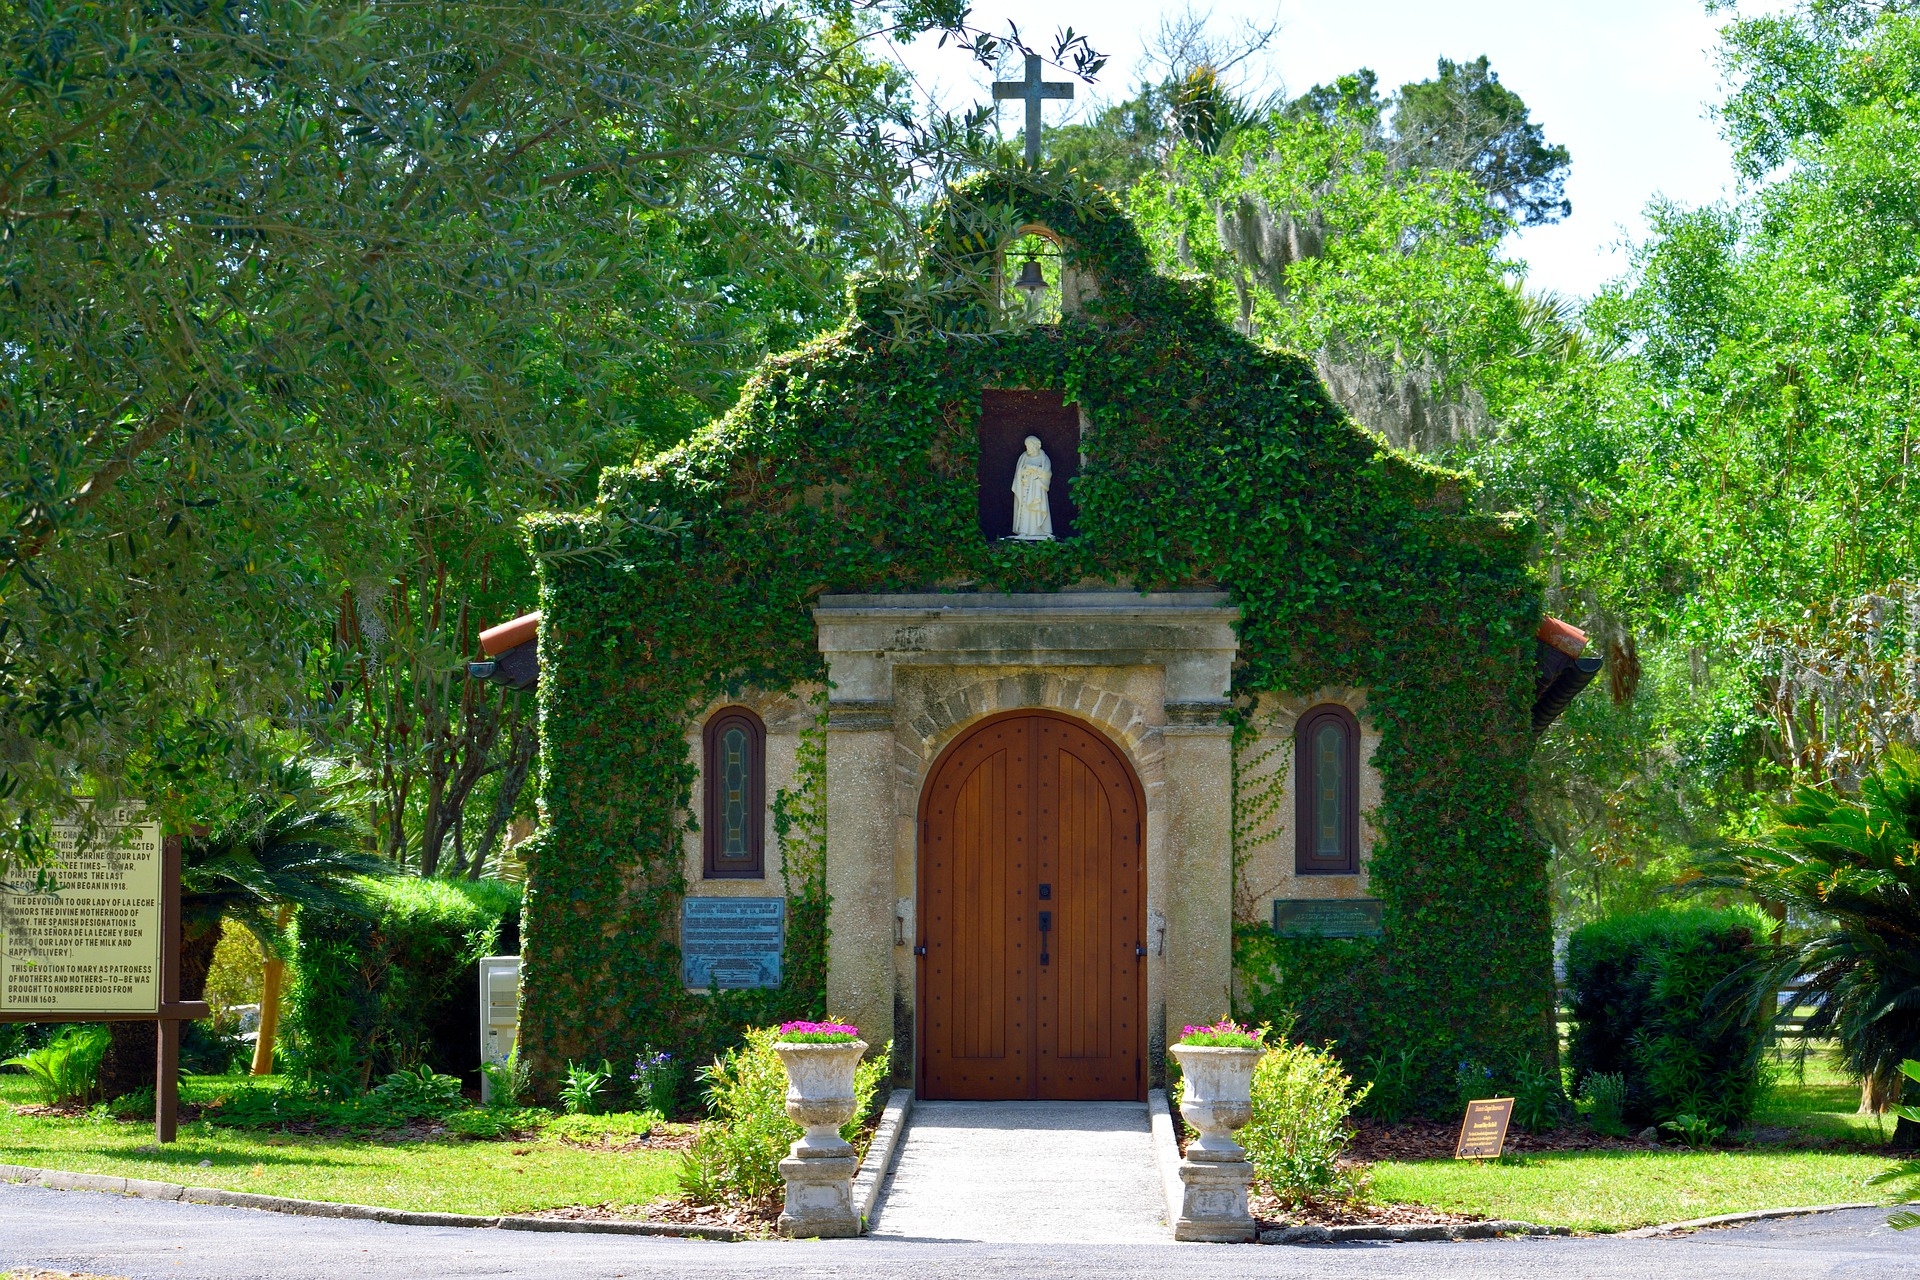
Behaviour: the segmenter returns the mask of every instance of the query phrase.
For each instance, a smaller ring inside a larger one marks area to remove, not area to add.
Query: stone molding
[[[1221,592],[1068,591],[1026,594],[980,593],[822,596],[814,609],[820,648],[831,674],[830,704],[880,704],[892,701],[895,666],[1032,668],[1152,666],[1165,669],[1168,703],[1227,703],[1237,646],[1238,611]]]

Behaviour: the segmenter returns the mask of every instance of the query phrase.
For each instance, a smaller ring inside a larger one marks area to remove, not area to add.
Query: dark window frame
[[[1295,816],[1295,875],[1350,875],[1359,873],[1359,763],[1360,732],[1358,722],[1351,710],[1339,704],[1327,703],[1308,708],[1296,724],[1294,750],[1297,782]],[[1313,762],[1311,745],[1314,734],[1329,720],[1339,724],[1344,734],[1343,760],[1346,785],[1340,800],[1342,811],[1343,851],[1338,861],[1317,857],[1312,852],[1312,833],[1317,827],[1318,797],[1312,774]]]
[[[728,705],[709,717],[703,729],[703,814],[702,818],[703,878],[710,879],[765,879],[766,771],[766,733],[764,723],[749,707]],[[721,827],[718,743],[723,732],[736,725],[746,728],[749,745],[748,807],[751,819],[748,826],[749,860],[722,863],[718,856]]]

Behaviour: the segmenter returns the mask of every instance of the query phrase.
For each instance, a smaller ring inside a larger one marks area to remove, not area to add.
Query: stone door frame
[[[1224,1016],[1230,1008],[1232,908],[1232,757],[1228,711],[1238,612],[1219,592],[1070,591],[1053,593],[825,596],[814,608],[819,640],[830,674],[826,729],[827,887],[832,899],[827,977],[829,1010],[858,1024],[872,1045],[893,1039],[896,1083],[910,1087],[915,1058],[918,820],[921,791],[941,753],[965,730],[996,712],[1048,709],[1088,721],[1112,740],[1134,772],[1144,798],[1148,920],[1147,1015],[1149,1068],[1157,1084],[1167,1028]]]

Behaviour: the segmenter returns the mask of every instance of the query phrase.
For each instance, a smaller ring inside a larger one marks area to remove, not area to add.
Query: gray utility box
[[[517,1045],[519,991],[521,958],[517,956],[494,956],[479,960],[480,1049],[482,1062],[496,1066],[507,1066]],[[482,1103],[490,1101],[490,1083],[483,1071],[481,1081]]]

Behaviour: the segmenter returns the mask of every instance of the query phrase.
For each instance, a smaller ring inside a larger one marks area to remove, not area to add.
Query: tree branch
[[[171,406],[155,414],[130,436],[118,452],[98,469],[73,495],[49,507],[31,508],[11,539],[0,541],[0,554],[15,566],[42,553],[64,524],[79,516],[96,504],[132,467],[146,451],[174,432],[181,424],[195,397],[190,390]]]

